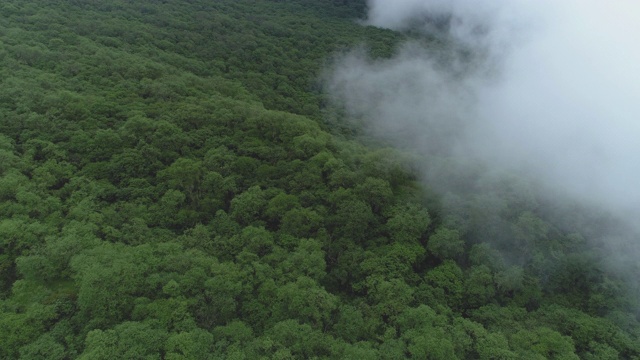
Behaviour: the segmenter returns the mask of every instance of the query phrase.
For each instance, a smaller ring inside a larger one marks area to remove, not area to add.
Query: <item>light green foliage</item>
[[[0,200],[6,201],[9,200],[14,200],[18,189],[19,189],[21,184],[24,184],[28,182],[28,180],[25,176],[14,170],[10,172],[8,170],[2,177],[0,183]]]
[[[296,248],[278,267],[282,274],[282,278],[296,278],[300,276],[305,276],[317,281],[323,280],[326,275],[326,265],[324,252],[319,241],[312,239],[300,239]]]
[[[374,212],[379,213],[384,207],[390,203],[393,197],[393,192],[389,183],[389,182],[383,179],[367,177],[367,179],[356,187],[356,191],[360,197],[367,199]]]
[[[522,330],[514,334],[511,339],[512,346],[517,353],[523,358],[540,359],[555,359],[578,360],[579,358],[575,353],[575,348],[570,338],[562,335],[548,328],[543,327],[530,330]]]
[[[0,135],[0,176],[3,176],[5,172],[11,169],[15,168],[19,168],[20,163],[20,159],[15,152],[15,148],[11,139],[1,134]]]
[[[468,276],[466,277],[464,287],[464,298],[467,299],[467,307],[478,307],[486,304],[494,298],[495,294],[495,290],[493,276],[489,268],[485,266],[478,266],[476,267],[472,267]]]
[[[276,324],[266,332],[264,337],[255,341],[252,350],[259,354],[270,355],[274,358],[283,359],[310,358],[321,354],[325,356],[331,354],[334,343],[332,338],[306,324],[301,324],[294,320],[286,320]]]
[[[196,208],[202,196],[201,184],[205,173],[201,162],[184,158],[180,158],[174,162],[168,167],[157,174],[159,179],[170,187],[177,190],[184,192],[187,196],[191,205]]]
[[[265,211],[265,215],[273,222],[279,222],[285,214],[289,211],[300,207],[299,199],[295,196],[290,194],[280,193],[269,200],[269,202]]]
[[[65,358],[65,349],[63,345],[55,341],[55,340],[51,335],[45,334],[30,344],[25,346],[20,349],[20,359],[39,360],[61,360]]]
[[[274,312],[276,317],[287,318],[291,317],[312,325],[316,328],[320,328],[330,320],[331,313],[337,306],[337,298],[323,290],[313,279],[303,276],[295,281],[287,284],[278,289]]]
[[[502,333],[490,333],[479,339],[477,345],[477,352],[480,360],[514,360],[519,358],[514,352],[510,351],[507,339]]]
[[[378,351],[372,347],[370,343],[360,342],[354,345],[348,345],[344,346],[344,351],[340,353],[336,356],[340,358],[351,359],[367,359],[380,358],[380,355]]]
[[[211,354],[211,348],[214,341],[213,335],[203,330],[198,329],[190,332],[183,332],[172,335],[168,338],[165,346],[166,352],[165,359],[170,360],[185,360],[189,359],[200,360],[205,360],[210,358]]]
[[[589,344],[589,353],[585,354],[584,359],[591,360],[599,359],[604,360],[613,360],[621,358],[619,352],[611,346],[594,341]]]
[[[387,227],[392,240],[403,243],[410,243],[420,240],[428,228],[431,222],[431,219],[426,209],[414,204],[409,204],[404,206],[400,206],[393,209],[393,213],[387,222]]]
[[[252,224],[258,221],[267,204],[266,194],[264,192],[260,187],[255,186],[238,195],[231,201],[231,215],[239,224],[244,225]]]
[[[406,244],[394,243],[387,246],[382,246],[375,252],[367,252],[360,266],[365,274],[378,274],[387,278],[403,278],[409,280],[417,280],[412,267],[418,264],[424,259],[425,251],[423,247],[418,244]]]
[[[349,305],[342,305],[339,310],[339,316],[334,326],[335,332],[346,341],[353,343],[359,340],[364,339],[367,334],[367,330],[365,320],[361,311],[356,307]]]
[[[357,241],[361,241],[365,240],[365,236],[369,227],[375,218],[370,206],[363,201],[353,199],[355,200],[345,200],[338,203],[334,221],[336,228],[335,232],[340,236]]]
[[[248,343],[250,343],[254,338],[254,334],[251,328],[241,321],[232,321],[227,325],[214,328],[211,332],[214,337],[214,345],[216,353],[221,356],[227,353],[228,350],[233,349],[237,351],[240,349],[246,348]],[[236,351],[228,351],[232,353]]]
[[[223,325],[235,318],[238,306],[236,299],[242,292],[242,275],[237,267],[230,264],[224,263],[218,265],[213,268],[213,275],[204,281],[202,288],[204,294],[206,315],[210,318],[212,325]]]
[[[78,306],[81,313],[97,327],[116,324],[127,318],[132,305],[131,301],[136,293],[142,288],[149,265],[141,260],[149,255],[149,248],[127,248],[123,246],[110,246],[106,244],[95,248],[89,252],[75,257],[71,264],[78,286]],[[124,275],[127,281],[122,281]]]
[[[298,237],[307,237],[314,236],[321,224],[323,219],[319,214],[314,211],[307,208],[295,208],[297,209],[292,209],[286,212],[282,218],[281,226],[280,228],[283,233],[289,234]]]
[[[461,255],[464,250],[464,243],[460,236],[458,231],[445,228],[439,228],[429,238],[427,249],[430,253],[441,259],[454,259],[458,256]]]
[[[0,354],[4,358],[16,358],[20,349],[27,346],[31,343],[37,341],[40,336],[45,330],[47,326],[55,317],[55,313],[51,307],[37,304],[28,308],[26,312],[18,313],[14,313],[3,310],[0,314]],[[34,344],[33,351],[37,357],[40,345]],[[26,295],[34,296],[33,292]],[[55,352],[50,355],[56,355]]]
[[[387,280],[378,276],[370,276],[365,281],[363,286],[366,290],[368,294],[367,298],[371,304],[373,315],[377,317],[386,318],[396,316],[412,302],[414,298],[414,290],[401,279],[395,279]]]
[[[409,339],[408,350],[411,355],[411,358],[418,359],[425,359],[442,360],[455,358],[454,347],[450,341],[442,338],[443,332],[441,331],[437,331],[434,333],[411,336]]]
[[[86,347],[84,351],[78,358],[82,360],[89,359],[104,360],[117,358],[126,359],[161,359],[162,348],[168,335],[163,331],[152,327],[143,323],[133,322],[125,322],[110,330],[93,330],[87,335],[86,342]]]
[[[453,308],[460,306],[463,298],[464,289],[463,284],[464,277],[462,271],[458,265],[452,261],[448,260],[441,265],[429,271],[425,276],[425,280],[429,285],[433,287],[434,295],[439,302],[443,305],[445,304]]]

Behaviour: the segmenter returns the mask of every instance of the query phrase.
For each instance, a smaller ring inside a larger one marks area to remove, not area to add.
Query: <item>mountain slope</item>
[[[361,1],[187,1],[183,2],[77,1],[62,2],[10,0],[1,3],[0,86],[0,358],[90,359],[137,358],[155,359],[362,358],[631,358],[640,356],[636,305],[622,280],[607,271],[582,236],[553,223],[540,212],[540,199],[531,198],[527,185],[515,180],[489,192],[472,179],[459,179],[454,166],[443,166],[465,191],[443,196],[421,186],[411,167],[416,156],[383,147],[367,146],[338,132],[332,125],[355,132],[321,93],[321,72],[334,54],[365,43],[373,56],[389,56],[404,37],[399,33],[358,25],[355,21],[365,10]]]

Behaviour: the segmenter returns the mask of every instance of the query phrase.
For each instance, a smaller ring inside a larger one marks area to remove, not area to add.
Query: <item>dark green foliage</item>
[[[574,224],[595,224],[585,228],[559,223],[529,185],[510,175],[498,180],[470,176],[448,159],[427,160],[452,178],[451,193],[441,195],[416,183],[421,157],[353,140],[348,134],[359,133],[321,93],[321,72],[334,54],[364,44],[374,58],[390,56],[405,34],[358,25],[367,8],[364,0],[77,1],[7,0],[0,3],[0,283],[0,359],[405,359],[640,358],[638,304],[624,280],[605,265],[596,230],[607,218],[582,211],[571,212]]]

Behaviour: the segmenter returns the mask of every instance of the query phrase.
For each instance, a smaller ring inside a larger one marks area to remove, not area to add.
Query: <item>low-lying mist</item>
[[[406,32],[411,39],[399,46],[394,56],[387,59],[372,59],[363,47],[337,57],[328,73],[327,91],[369,135],[422,156],[424,160],[417,164],[428,187],[441,194],[443,215],[451,221],[444,225],[464,229],[465,218],[472,218],[474,214],[456,214],[460,201],[478,205],[487,225],[474,240],[496,244],[508,261],[519,264],[527,261],[515,239],[512,225],[518,210],[506,208],[490,194],[496,189],[513,195],[528,209],[566,233],[580,233],[590,245],[584,249],[616,276],[625,280],[634,304],[640,299],[640,287],[637,282],[640,271],[640,77],[640,50],[636,38],[640,33],[640,3],[628,0],[605,3],[599,0],[370,0],[366,24]]]
[[[492,169],[501,169],[514,172],[543,185],[547,190],[624,217],[631,226],[640,212],[640,85],[640,49],[635,38],[640,35],[640,3],[627,0],[606,3],[598,0],[485,0],[370,0],[367,24],[402,31],[422,32],[439,40],[427,46],[424,41],[409,41],[400,47],[393,58],[373,60],[362,50],[356,50],[339,58],[332,67],[328,90],[347,110],[351,117],[361,120],[372,134],[427,155],[432,154],[481,163]]]

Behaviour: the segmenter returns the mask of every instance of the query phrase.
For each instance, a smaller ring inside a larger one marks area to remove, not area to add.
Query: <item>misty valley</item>
[[[637,224],[636,166],[628,159],[639,152],[631,119],[640,114],[634,99],[607,90],[610,84],[634,94],[635,72],[601,74],[594,64],[611,59],[594,54],[592,63],[566,60],[604,39],[580,42],[573,31],[604,11],[592,3],[565,22],[560,6],[513,8],[503,2],[383,0],[138,0],[90,1],[3,0],[0,7],[0,359],[166,359],[640,359],[640,231]],[[565,54],[563,41],[577,41]],[[583,89],[599,83],[599,92]],[[617,61],[616,68],[633,69]]]

